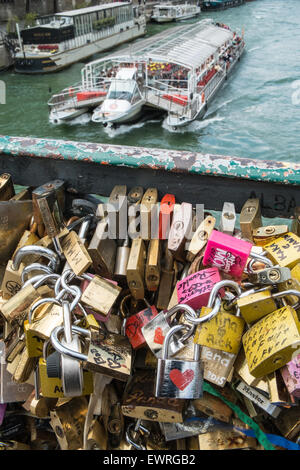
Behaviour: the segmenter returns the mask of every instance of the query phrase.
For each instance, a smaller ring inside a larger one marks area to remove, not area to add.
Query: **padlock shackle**
[[[59,339],[59,335],[64,331],[64,326],[58,326],[51,331],[50,340],[52,345],[56,351],[71,358],[86,362],[88,358],[88,356],[82,353],[73,350],[68,348],[61,343]],[[72,333],[77,333],[82,335],[86,337],[90,337],[90,331],[77,326],[73,325],[71,326]]]
[[[71,319],[71,314],[70,305],[68,301],[62,299],[63,316],[64,336],[66,343],[70,344],[72,341],[72,332],[71,328],[72,324]]]
[[[28,286],[28,285],[36,282],[40,280],[44,277],[44,274],[40,274],[40,275],[33,276],[33,277],[29,279],[23,284],[21,289],[23,289]]]
[[[162,352],[161,359],[164,360],[168,359],[168,353],[170,342],[171,337],[177,332],[188,328],[188,325],[183,324],[179,324],[172,327],[170,329],[166,334],[164,340],[162,348]],[[194,360],[197,361],[200,359],[200,348],[198,344],[194,344]]]
[[[213,287],[210,294],[208,302],[207,307],[211,308],[213,307],[218,294],[221,289],[225,287],[229,287],[236,291],[237,296],[241,295],[242,291],[238,283],[234,281],[228,280],[224,280],[216,283]]]
[[[185,315],[186,320],[194,324],[194,325],[198,325],[202,323],[210,320],[216,316],[219,312],[221,307],[221,297],[219,296],[217,296],[216,300],[211,312],[203,316],[199,317],[195,319],[186,314]]]
[[[172,316],[176,313],[183,310],[184,312],[188,314],[194,318],[197,318],[197,314],[193,308],[186,304],[178,304],[174,306],[169,310],[165,313],[166,320]]]
[[[51,274],[53,273],[52,269],[48,266],[44,265],[40,263],[32,263],[24,268],[22,272],[21,278],[22,286],[25,282],[25,279],[31,271],[39,271],[45,274]]]
[[[47,274],[43,275],[43,277],[39,280],[34,283],[33,286],[36,289],[44,284],[45,284],[46,281],[51,280],[56,280],[60,277],[59,276],[58,274],[50,273],[52,274]]]
[[[129,444],[137,450],[146,450],[146,447],[141,444],[138,444],[133,438],[131,434],[133,431],[137,433],[139,432],[134,430],[135,423],[130,423],[127,428],[126,431],[125,435],[126,441]]]
[[[37,300],[35,303],[34,302],[31,306],[29,311],[28,318],[29,323],[33,322],[32,321],[32,317],[34,313],[35,310],[40,306],[44,304],[50,303],[51,304],[53,303],[60,306],[62,305],[60,301],[55,298],[46,298],[48,297]]]
[[[16,253],[12,261],[12,269],[17,271],[19,268],[23,258],[28,255],[37,255],[45,257],[49,260],[49,266],[53,271],[57,271],[59,267],[60,262],[60,258],[54,251],[42,246],[31,245],[27,245],[20,248]]]
[[[300,308],[300,292],[296,290],[292,289],[290,289],[285,291],[284,291],[273,294],[272,295],[273,298],[279,298],[283,297],[287,295],[293,295],[297,297],[298,297],[299,301],[295,303],[292,307],[295,311],[296,310],[299,308]]]
[[[251,251],[249,257],[252,258],[248,263],[248,264],[244,271],[245,272],[249,274],[255,273],[255,270],[253,270],[252,265],[256,262],[258,261],[263,263],[264,264],[268,267],[274,267],[274,265],[272,261],[270,259],[263,255],[262,254],[260,255],[256,253],[252,252]],[[267,252],[262,252],[265,253]]]

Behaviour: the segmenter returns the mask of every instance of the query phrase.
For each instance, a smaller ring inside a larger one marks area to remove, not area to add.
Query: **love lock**
[[[168,356],[168,351],[171,337],[177,332],[187,328],[187,325],[176,325],[167,332],[163,345],[162,357],[158,359],[155,393],[155,397],[164,398],[197,399],[202,397],[203,391],[203,366],[200,360],[200,346],[196,344],[194,346],[194,357],[193,361],[180,360],[175,358],[169,359]]]

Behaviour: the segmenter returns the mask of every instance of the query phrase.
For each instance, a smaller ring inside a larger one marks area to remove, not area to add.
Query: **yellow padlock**
[[[300,352],[300,323],[298,319],[296,311],[290,306],[286,306],[266,316],[253,325],[244,335],[242,340],[249,371],[256,378],[262,377],[282,367]]]
[[[47,367],[46,362],[44,358],[39,358],[39,374],[41,393],[42,396],[45,397],[61,398],[65,396],[63,392],[62,381],[60,378],[49,378],[47,374]],[[93,391],[93,374],[89,371],[83,370],[83,388],[82,395],[90,395]]]
[[[27,350],[29,358],[30,357],[41,357],[43,354],[43,346],[44,340],[37,335],[36,333],[31,330],[30,329],[30,325],[28,320],[24,320],[24,325],[25,343]]]
[[[275,300],[272,296],[270,288],[263,291],[250,294],[246,296],[240,297],[237,301],[237,305],[240,309],[241,314],[245,321],[250,324],[256,321],[270,313],[274,312],[278,308]]]
[[[290,232],[270,243],[263,248],[267,251],[267,255],[274,263],[282,267],[287,267],[291,269],[299,263],[300,263],[300,237],[294,233]]]

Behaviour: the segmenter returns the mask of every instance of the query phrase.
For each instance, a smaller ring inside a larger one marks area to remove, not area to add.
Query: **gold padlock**
[[[243,344],[250,373],[255,377],[262,377],[280,368],[290,361],[292,357],[300,352],[300,324],[295,310],[290,306],[286,306],[264,317],[252,326],[243,336]]]
[[[216,223],[216,219],[212,216],[208,215],[198,227],[193,236],[189,244],[187,251],[186,257],[187,261],[192,262],[198,253],[203,249],[206,244],[208,239],[214,228]]]
[[[38,335],[31,331],[30,330],[30,325],[28,320],[24,320],[24,324],[25,342],[29,357],[41,357],[43,354],[43,345],[44,341]]]
[[[96,311],[106,316],[110,311],[112,307],[116,301],[122,289],[114,284],[99,276],[95,275],[92,279],[83,293],[81,299],[82,302]]]
[[[241,314],[246,322],[250,324],[269,314],[273,312],[277,309],[277,305],[274,297],[272,296],[271,289],[268,289],[263,291],[254,293],[240,297],[237,301],[237,306],[239,307]]]
[[[12,197],[9,199],[12,201],[18,201],[29,200],[31,199],[30,192],[28,189],[23,189]]]
[[[232,409],[227,405],[219,398],[212,395],[204,391],[202,399],[196,399],[191,401],[192,405],[196,410],[223,422],[229,423],[232,415]]]
[[[160,281],[160,262],[161,254],[160,250],[161,246],[161,243],[159,239],[151,239],[148,246],[148,250],[146,266],[145,271],[145,280],[146,286],[149,291],[157,291]]]
[[[14,186],[13,183],[11,175],[7,173],[4,173],[0,175],[0,201],[7,201],[11,199],[15,194]]]
[[[78,277],[85,272],[92,263],[92,260],[88,252],[83,243],[80,239],[76,232],[72,231],[62,239],[61,244],[62,249],[68,263],[71,268]]]
[[[259,246],[263,246],[288,233],[289,231],[288,225],[271,225],[267,226],[259,227],[253,230],[253,240],[255,244]]]
[[[161,277],[156,305],[158,309],[166,309],[169,303],[172,294],[174,275],[174,262],[173,257],[171,253],[168,249],[168,245],[165,245],[165,250],[164,265],[161,271]]]
[[[253,240],[253,230],[257,228],[262,226],[261,211],[258,197],[253,199],[248,199],[243,206],[240,215],[240,226],[243,237],[252,242]]]
[[[290,231],[289,233],[264,246],[268,256],[274,263],[282,267],[287,267],[291,269],[295,266],[300,262],[300,237]]]
[[[83,447],[83,439],[84,425],[88,407],[88,403],[86,397],[76,397],[66,403],[56,407],[54,411],[50,411],[50,425],[56,435],[61,450],[77,450]]]
[[[144,283],[145,260],[146,256],[145,243],[141,238],[133,239],[127,266],[127,280],[128,286],[132,295],[136,299],[143,299],[145,294]]]
[[[293,232],[299,236],[300,236],[300,206],[296,207],[294,214],[294,220],[292,224],[292,232]]]
[[[45,228],[43,218],[37,202],[41,198],[44,196],[47,197],[51,196],[56,198],[61,211],[65,210],[64,209],[65,203],[65,197],[64,188],[65,184],[63,180],[56,180],[50,181],[41,186],[38,187],[33,190],[32,193],[33,210],[34,220],[37,225],[37,232],[40,237],[43,237],[45,234]]]
[[[15,360],[18,359],[17,365],[12,375],[13,375],[13,379],[15,382],[22,383],[26,382],[34,369],[35,365],[35,358],[33,358],[29,357],[28,352],[26,346],[25,346],[22,351],[23,352],[19,353]]]
[[[1,286],[1,290],[4,296],[9,297],[13,296],[21,289],[22,283],[22,273],[25,266],[21,261],[18,270],[13,269],[13,261],[9,260],[7,264]]]

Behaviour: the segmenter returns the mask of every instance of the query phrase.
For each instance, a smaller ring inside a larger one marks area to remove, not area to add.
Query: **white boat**
[[[112,125],[128,123],[136,121],[142,113],[142,108],[145,103],[138,85],[137,69],[133,67],[128,68],[119,68],[115,78],[111,80],[111,83],[105,100],[102,105],[98,106],[93,112],[92,121],[98,123],[100,122],[105,125]]]
[[[111,49],[115,46],[144,35],[146,31],[146,20],[144,15],[138,16],[138,9],[129,2],[115,2],[101,5],[68,11],[38,18],[35,26],[22,30],[19,39],[19,50],[15,56],[15,72],[30,74],[56,72],[76,62],[80,61],[100,52]]]
[[[127,47],[87,64],[82,71],[82,88],[86,90],[99,90],[101,85],[104,95],[100,104],[93,108],[92,122],[118,125],[136,120],[150,109],[166,115],[166,123],[173,128],[181,127],[204,116],[212,100],[242,55],[245,45],[243,36],[231,31],[228,26],[206,19],[193,24],[176,26],[148,38],[136,42]]]
[[[153,11],[151,18],[154,21],[161,23],[184,20],[194,17],[200,14],[201,10],[199,6],[187,3],[183,4],[175,5],[166,3],[162,3],[154,6]]]

